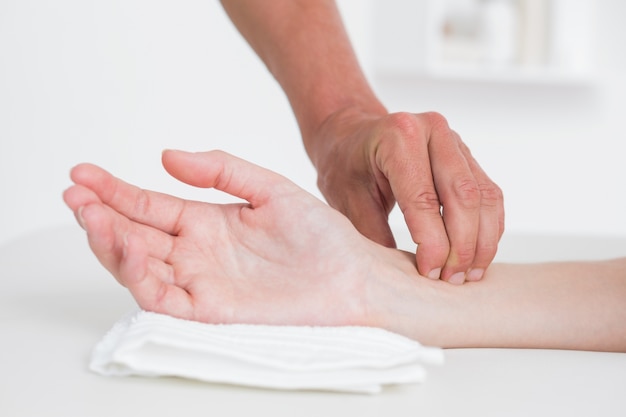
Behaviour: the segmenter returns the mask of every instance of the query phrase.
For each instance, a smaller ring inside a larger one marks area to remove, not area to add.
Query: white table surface
[[[90,350],[114,322],[134,306],[132,299],[97,262],[88,249],[84,235],[77,225],[41,231],[0,247],[3,286],[0,293],[0,416],[198,416],[202,415],[343,416],[534,416],[626,416],[626,354],[567,351],[498,349],[459,349],[446,351],[446,365],[430,368],[425,384],[389,388],[374,396],[312,392],[286,392],[203,383],[172,378],[106,378],[86,370]],[[504,237],[499,257],[506,260],[534,260],[574,258],[582,253],[588,258],[626,255],[626,239],[596,239],[519,237]]]

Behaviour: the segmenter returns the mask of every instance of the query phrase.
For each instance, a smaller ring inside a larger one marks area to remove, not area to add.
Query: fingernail
[[[465,280],[465,273],[463,272],[460,272],[453,274],[448,280],[449,283],[457,285],[463,284],[463,283]]]
[[[467,280],[470,281],[477,281],[481,280],[484,274],[484,269],[480,268],[475,268],[477,269],[472,269],[468,272],[467,276]]]
[[[428,278],[435,280],[439,279],[441,274],[441,268],[436,268],[432,270],[431,270],[427,276],[428,276]]]
[[[86,230],[85,222],[83,217],[82,214],[82,213],[84,206],[82,206],[78,208],[76,215],[77,221],[78,219],[79,224],[82,228]]]

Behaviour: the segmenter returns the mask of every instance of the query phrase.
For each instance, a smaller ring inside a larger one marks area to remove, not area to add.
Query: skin
[[[185,200],[135,187],[90,164],[80,164],[70,172],[74,185],[64,192],[64,199],[87,234],[89,245],[100,262],[130,292],[142,309],[207,323],[258,323],[280,325],[356,325],[381,327],[431,345],[446,347],[515,347],[626,351],[626,258],[606,261],[536,264],[492,264],[481,281],[458,286],[424,278],[417,272],[414,255],[379,245],[360,234],[347,218],[281,176],[220,151],[193,153],[166,151],[163,155],[164,168],[174,177],[193,186],[219,189],[245,200],[241,203],[221,205]]]
[[[304,0],[222,0],[223,7],[235,25],[274,76],[288,97],[299,125],[306,150],[318,173],[318,186],[329,204],[347,216],[363,236],[392,249],[395,245],[387,217],[397,201],[413,239],[418,245],[416,261],[421,275],[458,284],[480,280],[496,253],[499,240],[504,230],[504,213],[502,192],[480,167],[457,133],[450,128],[446,119],[438,113],[389,113],[371,89],[359,65],[334,2],[329,0],[308,1]]]

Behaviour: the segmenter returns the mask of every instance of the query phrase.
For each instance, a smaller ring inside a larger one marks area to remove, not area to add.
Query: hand
[[[309,142],[308,151],[318,171],[318,186],[329,203],[347,216],[361,233],[373,240],[389,247],[396,247],[388,222],[388,216],[396,201],[403,213],[412,238],[418,245],[416,260],[420,274],[434,279],[438,278],[457,284],[481,279],[484,272],[495,256],[499,240],[504,230],[504,210],[501,190],[482,170],[458,135],[450,129],[445,119],[438,113],[370,115],[347,109],[329,117]]]
[[[389,273],[376,274],[382,261],[380,250],[395,252],[381,247],[360,235],[345,217],[281,176],[219,151],[196,154],[167,150],[163,155],[163,164],[169,173],[180,180],[199,187],[214,187],[248,201],[240,204],[218,205],[180,199],[167,195],[143,190],[122,181],[94,165],[82,164],[72,170],[71,177],[75,184],[65,192],[64,199],[86,231],[91,248],[99,260],[131,293],[142,308],[182,318],[214,323],[242,322],[246,323],[328,325],[371,325],[371,306],[366,299],[368,279],[375,275],[390,277]]]

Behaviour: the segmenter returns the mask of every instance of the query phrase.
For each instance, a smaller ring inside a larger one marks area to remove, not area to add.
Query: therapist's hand
[[[318,185],[329,204],[344,213],[363,235],[390,248],[395,245],[388,221],[388,216],[396,201],[402,211],[413,240],[418,244],[416,259],[420,274],[434,279],[439,278],[455,284],[479,280],[495,256],[499,240],[504,230],[504,213],[502,192],[480,167],[456,132],[450,129],[445,118],[437,113],[364,114],[348,108],[333,115],[324,122],[309,142],[309,153],[318,171]]]
[[[243,1],[223,0],[224,8],[241,33],[266,65],[286,93],[299,125],[305,147],[318,172],[319,187],[329,203],[347,215],[364,235],[384,245],[395,246],[386,220],[396,200],[402,210],[414,241],[419,244],[416,256],[420,274],[456,283],[479,279],[494,257],[499,239],[503,231],[503,203],[500,190],[482,171],[456,133],[449,128],[444,118],[435,113],[419,114],[402,113],[390,115],[374,93],[361,69],[344,27],[338,8],[333,0],[301,0]]]

